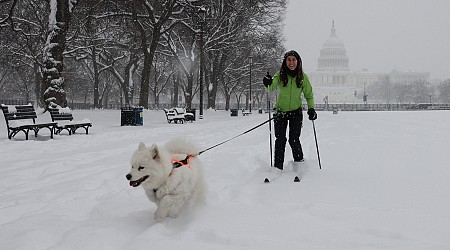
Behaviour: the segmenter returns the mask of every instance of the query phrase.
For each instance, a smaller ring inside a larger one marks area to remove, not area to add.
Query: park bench
[[[88,134],[88,131],[89,127],[92,127],[92,123],[89,120],[85,119],[81,121],[74,121],[73,119],[72,111],[71,109],[66,107],[67,108],[48,108],[49,113],[50,111],[51,118],[53,122],[57,122],[57,124],[54,128],[54,133],[56,134],[60,134],[62,130],[66,130],[69,134],[70,135],[75,134],[76,130],[79,128],[83,128],[85,129],[85,133]]]
[[[25,135],[27,141],[28,140],[29,130],[34,131],[35,136],[36,138],[40,129],[44,128],[48,128],[50,131],[50,138],[54,139],[53,138],[53,132],[57,122],[45,123],[36,123],[37,114],[34,108],[31,104],[25,105],[8,105],[0,104],[5,118],[8,132],[8,139],[10,139],[22,131]]]
[[[172,123],[172,122],[176,123],[180,123],[182,124],[187,121],[191,121],[191,122],[195,120],[194,116],[195,115],[191,113],[187,113],[184,108],[173,108],[171,109],[164,109],[168,123]]]
[[[242,110],[242,112],[243,116],[247,116],[253,114],[248,110]]]

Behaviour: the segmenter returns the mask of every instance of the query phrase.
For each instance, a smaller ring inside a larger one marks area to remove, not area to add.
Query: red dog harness
[[[185,159],[183,160],[172,159],[172,164],[174,169],[184,166],[187,166],[190,170],[190,164],[188,160],[190,160],[188,159],[194,156],[192,155],[187,155]]]

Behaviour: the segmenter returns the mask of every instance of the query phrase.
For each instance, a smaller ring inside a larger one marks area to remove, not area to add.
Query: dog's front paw
[[[163,221],[165,217],[155,214],[154,219],[156,222],[162,222]]]
[[[165,217],[167,217],[167,212],[165,210],[161,209],[158,208],[156,212],[155,213],[154,218],[156,222],[160,222],[164,220]]]
[[[155,193],[155,194],[158,199],[162,199],[162,197],[166,195],[168,192],[166,188],[159,188]]]

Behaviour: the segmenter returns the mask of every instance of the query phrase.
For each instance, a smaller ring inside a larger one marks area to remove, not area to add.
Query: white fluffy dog
[[[167,143],[163,149],[154,144],[150,148],[146,147],[144,143],[140,143],[138,149],[133,155],[131,159],[131,171],[125,176],[129,181],[130,186],[135,187],[142,185],[148,198],[152,201],[156,203],[157,207],[155,214],[155,220],[160,221],[167,217],[176,218],[186,205],[198,205],[204,203],[206,190],[201,163],[197,157],[199,151],[192,145],[184,140],[177,139]]]

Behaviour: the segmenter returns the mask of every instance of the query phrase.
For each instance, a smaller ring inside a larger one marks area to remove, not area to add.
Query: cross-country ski
[[[276,180],[277,179],[279,178],[271,179],[270,180],[267,176],[264,181],[264,183],[270,183]],[[301,179],[297,176],[295,176],[293,180],[293,182],[300,182]]]
[[[264,183],[270,183],[274,182],[280,178],[283,177],[283,179],[289,179],[286,181],[293,182],[300,182],[301,180],[301,176],[298,172],[302,171],[302,167],[305,168],[307,164],[304,164],[304,160],[300,161],[302,162],[291,162],[293,161],[287,162],[289,163],[284,165],[286,165],[283,170],[280,170],[276,168],[272,168],[264,180]]]

